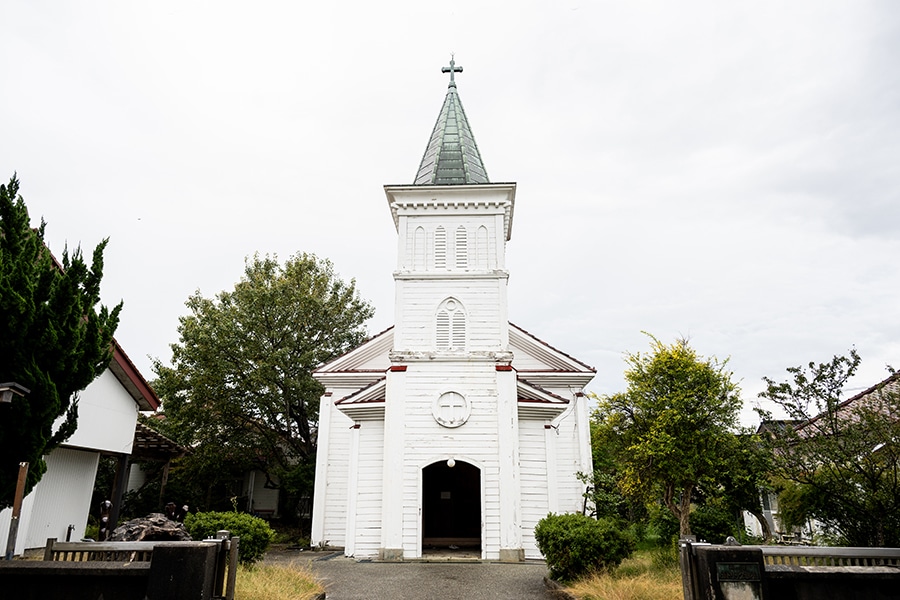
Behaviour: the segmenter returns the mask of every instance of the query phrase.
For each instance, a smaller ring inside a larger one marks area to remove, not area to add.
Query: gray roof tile
[[[451,72],[451,79],[445,99],[433,131],[419,167],[414,183],[416,185],[436,185],[477,184],[490,183],[487,174],[457,91],[453,75],[453,64],[451,60],[451,70],[444,68],[445,72]]]

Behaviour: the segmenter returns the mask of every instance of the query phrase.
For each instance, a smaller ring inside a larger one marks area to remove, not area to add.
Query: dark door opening
[[[423,470],[423,549],[451,548],[480,549],[481,543],[481,507],[480,468],[458,460],[453,467],[449,467],[445,461],[426,466]]]

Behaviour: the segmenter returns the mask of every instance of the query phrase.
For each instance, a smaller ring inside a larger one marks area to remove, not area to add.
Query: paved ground
[[[318,553],[296,552],[269,552],[264,562],[309,564],[325,584],[327,600],[549,600],[554,597],[545,589],[543,578],[547,571],[545,563],[539,562],[516,564],[485,562],[408,562],[394,563],[360,562],[340,556]]]

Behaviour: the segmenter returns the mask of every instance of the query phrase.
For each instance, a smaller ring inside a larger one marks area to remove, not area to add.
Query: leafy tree
[[[681,535],[689,535],[691,503],[698,488],[720,482],[723,474],[734,467],[727,452],[733,447],[741,402],[738,388],[731,380],[732,374],[724,368],[726,363],[700,357],[683,339],[667,346],[650,335],[652,352],[627,354],[626,361],[630,366],[625,375],[628,386],[625,392],[603,397],[594,417],[609,441],[608,449],[619,467],[617,484],[626,495],[650,500],[661,497],[664,504],[678,520]]]
[[[616,462],[616,454],[608,450],[617,443],[615,432],[594,416],[590,423],[590,427],[593,470],[591,474],[579,474],[580,479],[587,485],[586,497],[593,514],[598,518],[616,518],[635,524],[645,521],[649,516],[647,509],[641,498],[625,495],[619,485],[619,475],[622,467]],[[589,394],[593,400],[600,402],[601,398],[594,394]]]
[[[84,261],[80,248],[63,252],[61,264],[55,262],[44,241],[45,222],[33,230],[24,201],[18,192],[20,184],[14,175],[7,185],[0,185],[0,382],[14,381],[31,390],[26,397],[14,399],[11,405],[0,405],[0,508],[11,506],[14,496],[19,462],[26,461],[30,464],[26,482],[26,494],[39,481],[46,469],[43,457],[72,435],[77,430],[77,394],[107,367],[112,357],[112,342],[122,304],[110,310],[99,304],[105,239],[95,248],[89,268]]]
[[[792,381],[779,383],[764,377],[768,388],[759,395],[776,403],[795,424],[772,437],[774,468],[777,476],[800,487],[785,487],[784,499],[790,509],[790,519],[794,524],[812,518],[821,523],[827,533],[838,534],[847,544],[862,546],[900,546],[900,374],[893,374],[878,386],[845,400],[842,392],[860,364],[860,358],[854,349],[846,356],[834,356],[830,362],[788,368]],[[763,412],[764,419],[772,416]]]
[[[763,536],[768,541],[771,537],[770,526],[764,515],[761,494],[771,489],[770,477],[772,456],[770,447],[757,434],[743,433],[726,440],[726,448],[723,453],[723,465],[718,477],[712,480],[705,480],[698,489],[701,500],[701,510],[707,504],[715,505],[719,511],[730,514],[736,527],[740,519],[740,511],[747,511],[755,517],[760,525]]]
[[[360,298],[353,279],[347,284],[336,275],[330,261],[303,253],[290,257],[282,267],[276,258],[255,256],[246,261],[244,275],[231,292],[223,291],[211,300],[197,292],[185,302],[192,314],[179,319],[180,342],[172,345],[173,367],[155,361],[153,368],[159,379],[154,384],[163,401],[164,433],[195,451],[180,461],[180,468],[196,481],[206,482],[208,488],[250,467],[264,471],[270,485],[278,485],[295,495],[311,491],[310,465],[314,464],[315,438],[319,399],[324,390],[311,374],[312,370],[359,345],[365,338],[364,322],[374,314],[371,305]]]

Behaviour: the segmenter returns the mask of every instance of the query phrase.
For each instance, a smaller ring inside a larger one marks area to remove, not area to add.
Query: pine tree
[[[26,495],[47,471],[43,457],[71,436],[77,427],[78,394],[107,367],[112,357],[113,334],[118,324],[122,303],[110,310],[99,304],[104,250],[108,240],[103,240],[94,250],[90,266],[86,265],[79,246],[72,252],[64,250],[61,264],[52,256],[44,241],[45,222],[33,229],[24,201],[18,192],[19,182],[14,174],[7,185],[0,185],[0,382],[17,382],[30,390],[26,396],[14,398],[11,404],[0,404],[0,509],[10,506],[13,502],[19,462],[26,461],[30,464],[26,485]]]

